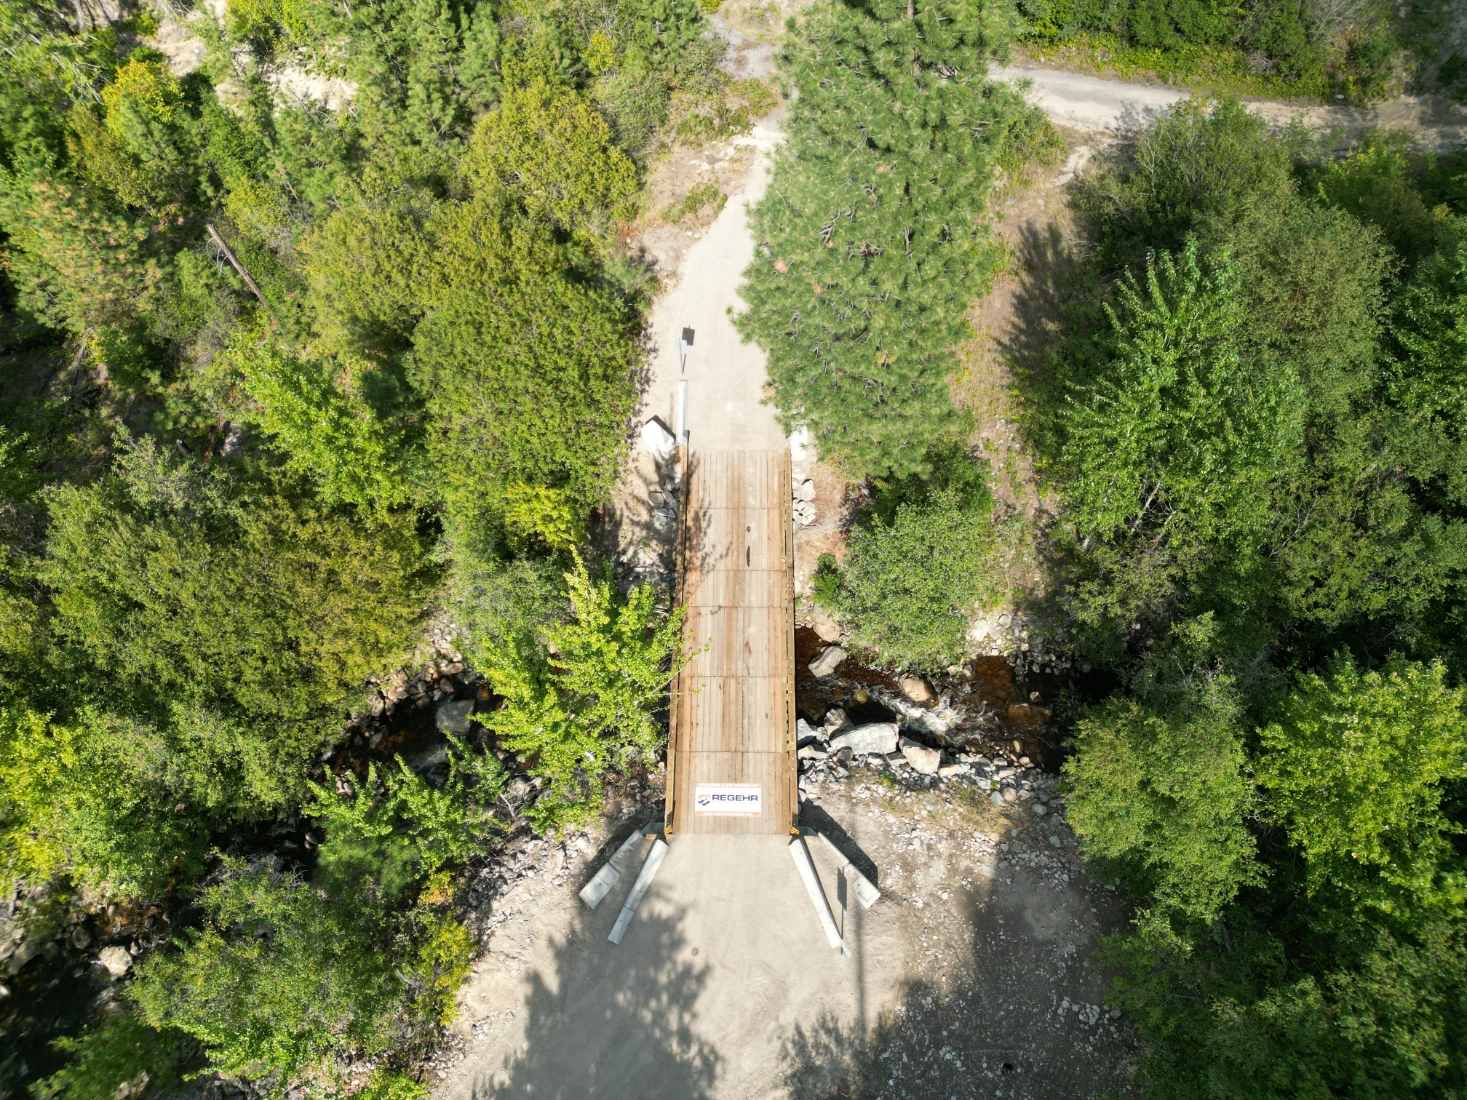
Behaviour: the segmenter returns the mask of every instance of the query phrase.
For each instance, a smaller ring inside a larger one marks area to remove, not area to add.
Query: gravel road
[[[998,79],[1030,81],[1032,98],[1055,122],[1083,131],[1124,131],[1144,125],[1190,93],[1184,90],[1158,85],[1126,82],[1066,71],[1029,67],[996,67],[991,74]],[[1384,104],[1361,108],[1293,104],[1271,101],[1248,100],[1249,109],[1279,127],[1297,120],[1316,130],[1340,129],[1351,135],[1380,127],[1405,129],[1417,134],[1427,146],[1443,147],[1467,142],[1467,108],[1435,97],[1404,97]]]

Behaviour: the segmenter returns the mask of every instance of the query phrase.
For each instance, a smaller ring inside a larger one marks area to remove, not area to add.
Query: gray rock
[[[799,500],[813,502],[816,498],[816,488],[812,480],[807,478],[798,484],[794,491],[794,497]]]
[[[818,680],[831,676],[848,655],[840,646],[826,646],[815,659],[809,663],[809,670]]]
[[[1059,836],[1055,835],[1050,835],[1048,839],[1050,844],[1054,847],[1058,848],[1062,846],[1062,842]]]
[[[952,764],[939,767],[937,774],[942,778],[951,778],[960,774],[966,771],[965,765],[960,764]]]
[[[871,723],[856,727],[832,739],[830,743],[830,750],[835,753],[843,749],[850,749],[853,754],[890,753],[896,750],[898,742],[897,726],[893,723]]]
[[[799,748],[797,751],[797,757],[802,760],[820,761],[826,759],[829,754],[824,750],[818,747],[814,744],[810,744]]]
[[[1000,795],[1005,802],[1010,803],[1017,801],[1018,795],[1016,791],[1012,788],[1003,788]]]
[[[121,977],[126,974],[132,965],[133,959],[125,948],[118,946],[109,946],[101,951],[96,961],[102,966],[114,977]]]
[[[417,772],[427,771],[436,766],[447,762],[447,749],[445,745],[437,745],[418,754],[407,761],[411,769]]]
[[[70,938],[71,943],[74,948],[78,950],[85,950],[89,945],[91,941],[91,937],[85,928],[78,924],[72,931]]]
[[[829,734],[836,734],[844,731],[852,726],[851,722],[843,708],[836,707],[829,710],[824,717],[823,724],[824,730]]]
[[[469,731],[474,704],[474,700],[444,702],[439,705],[435,714],[435,727],[442,731],[463,734]]]
[[[801,718],[797,720],[796,732],[797,747],[802,747],[823,738],[824,730],[818,732],[808,724],[805,719]]]
[[[990,799],[991,803],[995,806],[1004,806],[1004,800],[1002,794],[997,791],[991,792]]]
[[[941,751],[930,748],[906,737],[901,737],[899,743],[901,753],[913,769],[921,774],[928,775],[937,774],[941,763]]]
[[[39,943],[32,939],[27,939],[20,944],[9,957],[7,968],[10,974],[16,974],[34,957],[39,953],[40,947]]]
[[[1036,815],[1043,816],[1048,812],[1047,807],[1041,803],[1036,803],[1033,807],[1033,811]]]

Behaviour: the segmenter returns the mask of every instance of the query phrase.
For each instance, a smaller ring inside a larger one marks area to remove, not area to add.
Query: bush
[[[654,606],[655,589],[639,584],[623,602],[607,580],[594,581],[578,557],[566,577],[571,613],[569,620],[539,625],[534,639],[511,635],[484,654],[485,672],[506,703],[486,719],[502,743],[531,761],[531,771],[549,781],[533,810],[542,827],[582,817],[599,802],[603,777],[610,769],[653,763],[663,735],[656,717],[682,664],[680,641],[685,612],[681,608],[663,618]]]
[[[1002,594],[1001,573],[994,560],[1000,545],[987,500],[973,504],[954,489],[941,489],[922,499],[897,504],[889,522],[877,517],[853,530],[844,575],[842,608],[855,644],[878,651],[883,660],[902,667],[935,668],[959,661],[966,649],[968,615]]]
[[[1467,778],[1467,692],[1447,686],[1445,668],[1393,659],[1381,670],[1361,671],[1348,655],[1339,655],[1323,674],[1301,674],[1294,689],[1279,703],[1277,718],[1261,731],[1260,775],[1272,816],[1284,826],[1303,857],[1315,889],[1331,886],[1357,894],[1354,907],[1374,903],[1389,908],[1420,901],[1440,888],[1436,872],[1451,854],[1447,836],[1456,829],[1442,812],[1444,782]]]
[[[353,1051],[370,1057],[421,1028],[437,1025],[441,1007],[431,986],[441,961],[428,956],[429,970],[403,964],[402,953],[415,937],[405,928],[409,944],[394,944],[394,930],[368,889],[337,897],[281,872],[226,859],[221,879],[203,892],[204,926],[186,935],[175,950],[153,956],[141,965],[131,988],[145,1021],[154,1027],[179,1029],[201,1043],[215,1071],[255,1081],[273,1075],[282,1081],[330,1071],[332,1057]]]

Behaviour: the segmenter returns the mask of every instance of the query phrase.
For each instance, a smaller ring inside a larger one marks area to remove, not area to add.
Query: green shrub
[[[1388,909],[1418,903],[1440,889],[1437,869],[1452,857],[1448,837],[1456,829],[1443,812],[1444,784],[1467,777],[1467,721],[1464,689],[1447,686],[1445,668],[1393,659],[1381,670],[1360,670],[1348,655],[1339,655],[1322,675],[1307,672],[1280,702],[1276,719],[1259,732],[1263,750],[1257,763],[1271,815],[1284,826],[1303,857],[1316,890],[1326,885],[1358,894],[1353,906],[1378,904]]]
[[[1071,788],[1068,819],[1083,843],[1086,857],[1117,876],[1153,919],[1185,927],[1190,921],[1209,926],[1233,900],[1241,887],[1260,880],[1254,840],[1243,821],[1254,799],[1243,771],[1245,764],[1238,710],[1225,679],[1193,692],[1186,704],[1161,714],[1131,699],[1113,699],[1083,714],[1074,734],[1075,755],[1064,763],[1064,774]]]
[[[436,871],[445,863],[462,863],[483,852],[503,827],[493,816],[493,805],[504,789],[504,777],[497,761],[483,753],[471,751],[450,735],[448,774],[441,785],[433,785],[411,770],[401,758],[379,779],[374,765],[369,765],[366,778],[354,796],[344,797],[312,783],[315,800],[306,812],[321,819],[328,835],[320,853],[320,872],[329,882],[348,883],[351,875],[365,868],[379,884],[385,897],[398,897],[409,880],[410,866],[416,878]]]
[[[227,859],[222,880],[203,891],[204,926],[183,936],[175,949],[152,956],[139,966],[131,990],[148,1025],[185,1031],[203,1047],[215,1071],[256,1081],[275,1073],[282,1081],[329,1071],[332,1056],[354,1051],[369,1055],[387,1050],[400,1030],[422,1022],[410,1012],[412,975],[401,967],[391,933],[368,890],[337,898],[283,873]]]
[[[571,614],[567,620],[539,625],[536,638],[509,636],[483,655],[484,668],[496,692],[507,701],[486,719],[502,743],[531,761],[531,771],[549,782],[534,806],[537,821],[546,826],[584,816],[598,803],[604,775],[611,769],[653,763],[664,734],[656,716],[681,665],[680,638],[685,613],[681,608],[664,617],[656,609],[654,588],[640,584],[622,601],[608,580],[593,580],[579,557],[566,577]]]
[[[939,668],[960,660],[965,650],[969,615],[1003,594],[1002,574],[995,560],[1001,543],[986,502],[971,505],[955,490],[938,490],[924,499],[898,504],[888,522],[877,517],[853,530],[844,572],[842,608],[855,644],[877,650],[884,662],[911,668]]]

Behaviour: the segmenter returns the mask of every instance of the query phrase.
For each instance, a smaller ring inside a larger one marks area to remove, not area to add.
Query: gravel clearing
[[[1128,1090],[1135,1049],[1125,1020],[1105,1006],[1097,952],[1101,935],[1124,926],[1125,909],[1113,893],[1086,880],[1059,799],[1038,816],[1028,803],[995,807],[963,785],[908,790],[897,777],[859,765],[815,780],[801,820],[831,837],[884,894],[871,910],[862,910],[847,896],[832,853],[815,841],[810,850],[854,958],[844,961],[828,948],[780,837],[674,837],[668,859],[620,948],[604,939],[628,887],[628,875],[593,914],[580,905],[575,894],[636,821],[655,816],[650,805],[601,837],[547,847],[517,882],[505,883],[480,914],[487,947],[461,997],[461,1019],[437,1069],[443,1100],[513,1097],[823,1098],[1098,1097]]]

